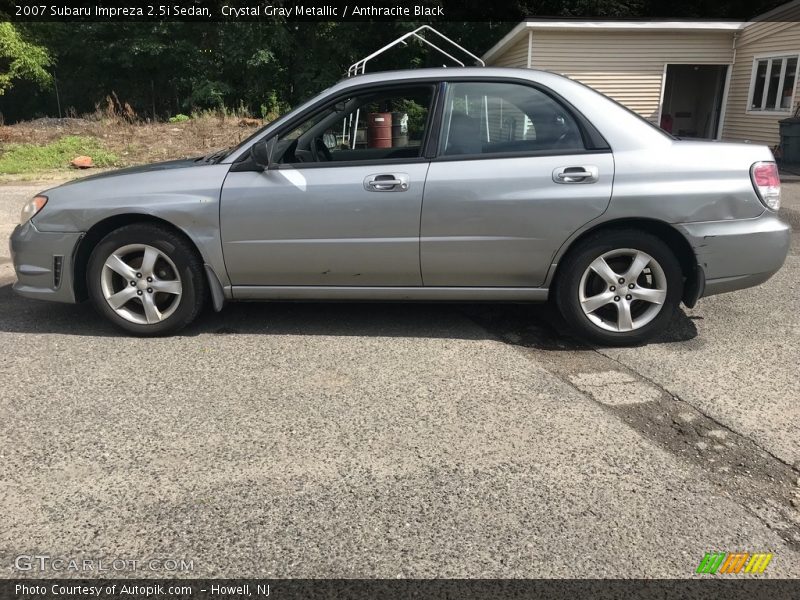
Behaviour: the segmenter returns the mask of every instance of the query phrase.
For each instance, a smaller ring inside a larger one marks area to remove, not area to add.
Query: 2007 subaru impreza
[[[24,207],[21,222],[10,239],[20,295],[72,303],[88,298],[111,322],[136,335],[173,333],[193,320],[208,300],[219,311],[226,300],[331,300],[554,301],[576,333],[595,343],[613,345],[640,343],[664,328],[681,301],[691,308],[700,297],[762,284],[781,267],[788,251],[791,229],[777,217],[781,187],[771,150],[755,145],[676,140],[603,95],[563,76],[530,70],[464,67],[370,74],[343,81],[256,133],[237,147],[204,157],[121,170],[75,181],[43,192]]]

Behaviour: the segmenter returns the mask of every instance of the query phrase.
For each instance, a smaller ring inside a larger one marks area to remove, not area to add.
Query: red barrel
[[[368,113],[367,143],[370,148],[392,148],[392,114],[388,112],[382,113]]]

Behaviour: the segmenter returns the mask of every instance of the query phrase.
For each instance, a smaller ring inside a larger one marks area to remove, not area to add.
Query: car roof
[[[396,81],[400,82],[409,80],[426,79],[451,79],[466,78],[497,79],[520,78],[538,81],[546,80],[552,78],[569,79],[561,75],[548,71],[522,68],[484,67],[440,67],[373,72],[342,79],[334,87],[338,89],[342,89],[352,86],[371,83],[382,83]]]

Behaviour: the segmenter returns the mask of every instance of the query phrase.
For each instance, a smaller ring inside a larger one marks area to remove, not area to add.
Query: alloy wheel
[[[606,252],[595,259],[583,273],[579,286],[579,303],[586,317],[595,325],[605,330],[615,332],[624,332],[636,330],[650,323],[661,311],[667,296],[667,279],[661,265],[651,256],[643,251],[629,248],[623,248]]]
[[[183,289],[180,275],[173,261],[162,251],[152,246],[144,244],[130,244],[119,248],[108,256],[103,265],[101,273],[101,289],[106,302],[119,316],[133,323],[146,325],[158,323],[170,317],[179,306]]]

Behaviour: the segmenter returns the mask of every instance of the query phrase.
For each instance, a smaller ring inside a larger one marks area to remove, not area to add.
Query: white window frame
[[[784,116],[791,115],[794,107],[800,72],[800,52],[791,52],[778,54],[762,54],[754,56],[750,83],[746,103],[746,113],[754,115],[775,116]],[[779,61],[781,72],[778,87],[778,95],[781,92],[786,75],[786,66],[792,58],[797,59],[794,76],[794,87],[789,108],[784,110],[772,108],[766,109],[752,108],[751,103],[759,62],[767,61],[767,69],[765,73],[765,85],[762,93],[761,106],[765,105],[769,87],[769,83],[773,66]]]

